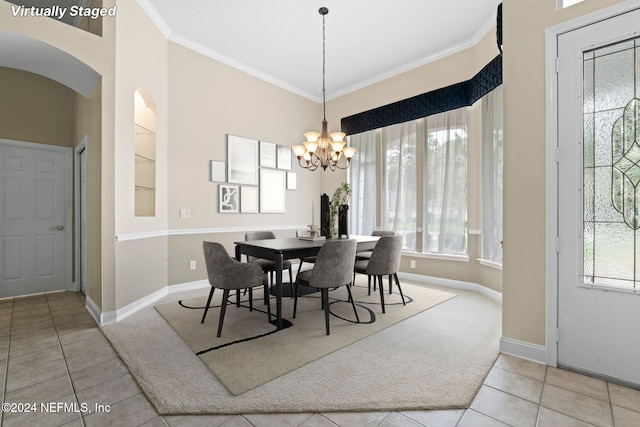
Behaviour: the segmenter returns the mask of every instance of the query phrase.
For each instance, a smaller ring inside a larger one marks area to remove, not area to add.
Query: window
[[[382,159],[383,165],[382,172],[381,228],[388,230],[393,230],[398,234],[405,236],[405,249],[415,250],[416,204],[416,121],[386,127],[382,129],[382,146],[383,154]]]
[[[360,234],[370,234],[378,223],[381,229],[391,229],[405,237],[404,249],[430,253],[462,255],[467,255],[467,142],[466,107],[434,115],[429,117],[351,136],[349,143],[359,149],[349,171],[352,188],[352,204],[354,208],[350,209],[351,225],[354,232]]]
[[[503,206],[502,200],[503,194],[503,122],[502,85],[486,95],[482,100],[483,134],[482,184],[483,246],[482,256],[484,260],[498,264],[502,264],[502,228]]]
[[[424,189],[423,252],[463,255],[467,254],[467,140],[466,109],[462,108],[428,117],[425,128],[424,171]]]
[[[350,206],[349,212],[352,218],[351,222],[352,232],[358,235],[369,235],[376,227],[376,157],[376,135],[377,131],[373,130],[348,137],[350,141],[349,145],[357,148],[356,153],[352,159],[350,169],[350,182],[352,190]]]

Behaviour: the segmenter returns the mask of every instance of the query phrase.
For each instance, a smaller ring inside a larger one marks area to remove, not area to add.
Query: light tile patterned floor
[[[220,426],[229,427],[256,426],[260,427],[283,426],[317,427],[328,426],[375,426],[386,427],[403,426],[454,427],[511,426],[613,426],[617,427],[640,426],[640,391],[600,380],[503,355],[499,357],[468,410],[394,412],[390,413],[254,414],[227,416],[160,416],[153,407],[85,309],[82,293],[52,293],[41,295],[0,301],[0,374],[2,401],[9,411],[3,411],[1,425],[6,426],[171,426]]]

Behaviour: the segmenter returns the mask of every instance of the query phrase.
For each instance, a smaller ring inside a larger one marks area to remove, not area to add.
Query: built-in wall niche
[[[156,117],[155,106],[148,92],[143,89],[137,89],[134,94],[135,115],[134,124],[134,157],[135,179],[134,189],[135,195],[135,216],[144,216],[151,217],[155,216],[156,194]]]

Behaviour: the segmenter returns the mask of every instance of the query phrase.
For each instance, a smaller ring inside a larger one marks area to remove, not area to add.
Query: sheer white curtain
[[[412,121],[382,128],[382,169],[381,228],[393,230],[398,234],[405,236],[405,249],[415,250],[416,208],[416,121]]]
[[[447,254],[467,254],[467,119],[466,108],[462,108],[427,117],[425,128],[424,169],[423,252]]]
[[[350,233],[358,235],[370,235],[376,227],[376,161],[377,157],[376,152],[376,130],[366,132],[349,136],[349,145],[358,149],[351,162],[349,169],[349,181],[352,191],[349,210],[350,220]]]
[[[503,194],[503,91],[501,85],[482,98],[483,132],[483,181],[482,189],[483,223],[483,258],[496,263],[502,264]]]

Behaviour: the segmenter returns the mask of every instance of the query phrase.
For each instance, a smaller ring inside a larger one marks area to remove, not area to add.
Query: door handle
[[[64,230],[65,227],[63,225],[59,225],[57,226],[52,228],[52,231],[60,231]]]

